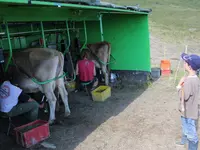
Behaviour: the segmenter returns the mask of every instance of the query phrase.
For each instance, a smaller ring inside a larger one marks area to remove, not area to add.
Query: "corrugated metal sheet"
[[[16,0],[0,0],[0,3],[8,3],[21,4],[38,5],[56,6],[61,7],[61,6],[66,7],[81,9],[96,9],[110,11],[126,12],[131,13],[149,13],[153,10],[149,9],[140,8],[139,5],[133,6],[121,6],[114,4],[106,2],[102,2],[99,0]]]
[[[80,4],[84,5],[95,6],[106,7],[111,8],[124,9],[142,12],[150,13],[153,10],[149,9],[140,8],[139,5],[133,6],[122,6],[106,2],[101,2],[101,0],[35,0],[38,1],[54,2],[65,3]]]

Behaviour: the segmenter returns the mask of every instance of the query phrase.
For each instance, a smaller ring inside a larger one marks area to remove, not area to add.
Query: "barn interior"
[[[73,43],[76,38],[80,41],[79,52],[88,44],[103,41],[107,41],[111,43],[112,48],[111,53],[116,63],[109,64],[111,70],[131,71],[135,70],[140,71],[150,71],[150,52],[149,41],[148,18],[148,13],[152,10],[138,8],[131,6],[122,8],[118,6],[106,7],[91,5],[82,5],[67,3],[59,3],[43,1],[31,1],[31,5],[22,0],[17,2],[13,1],[1,1],[1,10],[0,14],[1,18],[1,48],[5,50],[13,51],[30,47],[31,42],[41,39],[45,42],[39,47],[55,47],[61,50],[61,43],[64,39],[65,49],[61,51],[67,52],[70,46],[74,56],[77,51],[76,51]],[[76,60],[75,56],[71,57]],[[127,59],[120,59],[125,58]]]
[[[12,53],[29,48],[36,47],[50,48],[60,50],[70,61],[70,65],[68,65],[65,71],[69,72],[67,77],[69,81],[74,81],[74,71],[77,60],[80,59],[80,54],[83,49],[87,48],[87,44],[105,41],[111,42],[111,60],[107,64],[113,73],[121,74],[121,76],[128,75],[129,77],[132,76],[133,72],[150,72],[150,50],[149,41],[148,14],[152,11],[148,9],[137,8],[136,6],[121,6],[105,3],[99,3],[98,1],[87,3],[89,2],[82,2],[72,1],[68,2],[60,1],[40,1],[34,0],[30,1],[22,0],[17,1],[13,0],[0,0],[0,21],[1,25],[0,30],[0,48],[8,59],[8,63],[2,65],[5,72],[6,72],[12,62]],[[86,101],[87,109],[91,101]],[[76,102],[70,102],[74,108],[74,106]],[[100,81],[104,82],[104,79],[100,77]],[[99,109],[104,106],[98,105]],[[128,106],[129,101],[125,102]],[[137,94],[141,95],[142,91]],[[76,103],[80,103],[79,99]],[[77,110],[75,114],[79,114]],[[102,118],[103,121],[106,118]]]

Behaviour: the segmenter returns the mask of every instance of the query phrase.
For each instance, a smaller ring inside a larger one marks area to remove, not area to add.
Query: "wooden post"
[[[185,45],[185,52],[187,55],[188,51],[188,45]],[[185,76],[185,72],[186,72],[184,68],[184,74]]]

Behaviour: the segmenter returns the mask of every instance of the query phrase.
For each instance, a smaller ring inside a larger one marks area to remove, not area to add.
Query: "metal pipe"
[[[20,35],[34,33],[40,33],[42,31],[28,31],[26,32],[20,32],[14,33],[10,33],[10,36]],[[5,33],[4,32],[4,34],[5,34]],[[3,35],[3,34],[2,33],[2,35]]]
[[[46,48],[46,41],[44,31],[43,22],[41,20],[40,24],[41,26],[41,30],[43,42],[43,47]]]
[[[0,40],[1,47],[0,48],[4,49],[3,44],[2,37]],[[0,36],[2,32],[2,30],[1,25],[0,27]]]
[[[20,46],[20,50],[22,48],[21,37],[18,37],[19,44]]]
[[[104,39],[103,26],[102,19],[103,15],[101,13],[99,17],[100,24],[100,28],[101,40],[103,43]]]
[[[20,46],[20,50],[22,48],[21,37],[18,37],[18,39]],[[19,32],[19,28],[17,28],[18,33]]]
[[[50,43],[49,41],[51,41],[51,34],[48,34],[47,38],[47,42]]]
[[[87,34],[86,21],[84,21],[84,30],[85,38],[85,42],[82,47],[81,46],[80,52],[84,49],[87,43],[88,38],[87,40]]]
[[[64,56],[66,54],[69,49],[71,42],[69,29],[68,22],[67,20],[66,23],[67,33],[68,43],[66,41],[66,45],[67,43],[68,45],[64,52]]]
[[[75,22],[72,22],[73,26],[72,27],[74,31],[76,29],[75,24]]]
[[[33,24],[31,24],[31,31],[33,31]]]
[[[9,30],[7,22],[5,22],[6,32],[9,46],[9,56],[8,61],[6,65],[5,71],[7,72],[8,70],[8,68],[12,58],[12,44],[11,43]]]
[[[32,31],[22,32],[13,33],[10,33],[10,36],[19,35],[20,34],[21,35],[25,34],[38,33],[43,32],[40,30],[36,31]],[[44,30],[44,32],[50,32],[61,31],[65,31],[68,29],[50,29],[48,30]],[[5,34],[7,33],[2,32],[1,31],[0,36]],[[73,28],[69,28],[69,30],[73,30]],[[84,28],[80,28],[78,29],[82,29]]]
[[[57,33],[55,33],[56,39],[56,49],[59,50],[59,43],[58,45],[59,38],[59,34]]]
[[[0,41],[1,47],[0,48],[4,49],[3,44],[3,42],[1,38]]]

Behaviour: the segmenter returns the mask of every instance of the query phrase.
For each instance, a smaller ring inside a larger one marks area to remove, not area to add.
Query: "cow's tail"
[[[64,65],[64,56],[60,51],[59,54],[59,61],[58,65],[57,69],[58,67],[58,72],[59,76],[63,75]]]
[[[111,44],[108,42],[105,43],[108,45],[108,64],[110,62],[111,50]]]

